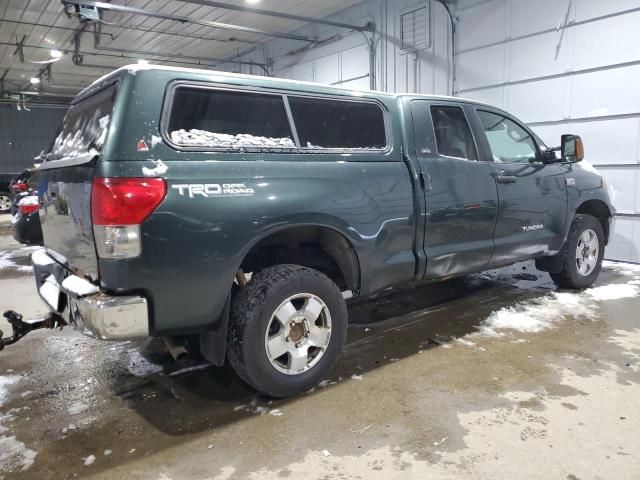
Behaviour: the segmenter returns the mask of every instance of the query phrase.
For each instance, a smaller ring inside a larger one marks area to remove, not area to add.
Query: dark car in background
[[[11,207],[12,221],[12,232],[14,239],[20,243],[30,245],[42,245],[43,239],[39,215],[38,180],[38,174],[30,170],[26,170],[11,183],[11,188],[13,196]]]
[[[43,238],[39,215],[39,201],[36,193],[32,192],[26,192],[18,195],[15,202],[17,209],[11,220],[12,226],[12,232],[14,239],[20,243],[28,245],[43,245]]]
[[[10,212],[14,216],[18,209],[18,198],[22,195],[30,192],[37,192],[37,184],[30,180],[34,172],[32,169],[24,169],[21,173],[14,175],[14,178],[10,181],[8,189],[11,200]]]
[[[11,193],[12,197],[20,193],[26,192],[29,188],[29,184],[28,182],[33,173],[33,169],[25,169],[20,173],[13,178],[9,185],[10,195]]]

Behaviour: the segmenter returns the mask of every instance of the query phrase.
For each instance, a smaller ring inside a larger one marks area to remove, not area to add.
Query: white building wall
[[[559,145],[561,133],[576,133],[583,137],[587,160],[601,172],[613,189],[615,205],[619,213],[611,244],[606,251],[609,258],[640,262],[640,0],[458,0],[457,6],[455,91],[457,95],[487,102],[505,108],[526,122],[551,146]]]
[[[368,0],[327,18],[361,26],[372,20],[376,25],[376,89],[393,92],[408,92],[450,94],[452,90],[451,69],[451,31],[449,18],[443,6],[437,2],[425,0]],[[369,72],[369,51],[364,34],[322,25],[308,25],[295,32],[328,41],[304,50],[306,43],[279,39],[272,40],[242,59],[273,60],[273,75],[281,77],[339,85],[356,89],[368,89],[370,85]],[[413,54],[402,54],[400,42],[400,16],[402,12],[426,5],[430,3],[431,47]],[[245,67],[241,70],[245,72],[250,70]],[[256,69],[250,73],[261,73]]]

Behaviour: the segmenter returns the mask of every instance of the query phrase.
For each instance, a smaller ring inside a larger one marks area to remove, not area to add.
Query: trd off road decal
[[[194,198],[197,196],[208,198],[213,198],[239,196],[253,196],[255,192],[252,188],[248,188],[245,184],[239,183],[241,184],[180,184],[172,185],[171,188],[177,191],[180,196],[187,196],[190,198]]]

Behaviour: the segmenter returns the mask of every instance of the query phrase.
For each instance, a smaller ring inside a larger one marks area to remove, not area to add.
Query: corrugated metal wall
[[[446,94],[452,92],[449,71],[451,66],[450,23],[444,7],[436,2],[404,0],[369,0],[329,17],[334,20],[363,25],[369,21],[374,21],[378,30],[376,54],[377,89],[385,91]],[[299,42],[277,39],[266,43],[259,56],[253,56],[255,60],[263,61],[265,57],[274,59],[274,74],[281,77],[341,85],[358,89],[368,89],[370,84],[369,73],[369,52],[364,34],[320,25],[309,25],[295,32],[330,41],[294,54],[290,52],[305,46]],[[400,14],[424,6],[430,7],[431,47],[414,53],[404,54],[401,51]],[[244,72],[251,71],[245,67]]]
[[[584,138],[587,160],[605,176],[614,191],[614,203],[620,213],[610,247],[606,250],[609,258],[640,262],[640,0],[540,0],[533,2],[526,0],[460,0],[457,5],[458,26],[457,35],[456,89],[459,95],[498,105],[512,112],[533,127],[549,145],[559,145],[561,133],[578,133]]]
[[[62,108],[29,107],[32,111],[18,111],[14,104],[0,104],[0,173],[17,173],[25,168],[33,165],[33,158],[43,150],[49,147],[60,125],[66,110]]]

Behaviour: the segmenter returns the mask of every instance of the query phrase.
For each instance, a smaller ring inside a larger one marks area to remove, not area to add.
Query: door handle
[[[425,172],[421,172],[420,177],[420,182],[423,190],[426,191],[430,191],[432,188],[431,182],[431,178],[429,174]]]
[[[517,177],[512,175],[497,175],[496,178],[497,183],[506,184],[511,184],[516,183],[517,179]]]

